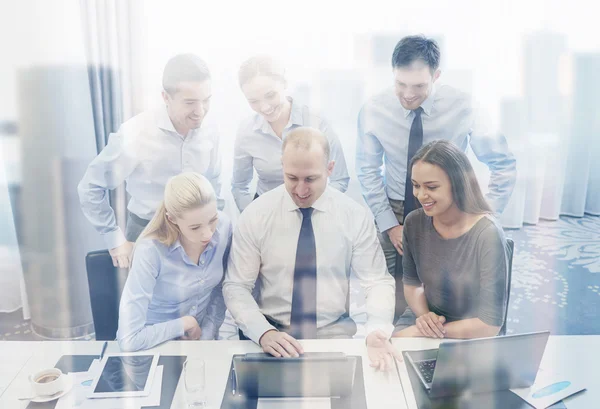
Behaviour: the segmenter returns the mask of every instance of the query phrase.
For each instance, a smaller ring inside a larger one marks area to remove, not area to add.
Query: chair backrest
[[[122,290],[119,278],[119,269],[113,266],[112,259],[108,250],[92,251],[86,255],[86,266],[91,306],[96,338],[98,340],[115,340],[118,326],[118,316],[120,299]]]
[[[507,318],[509,306],[511,285],[512,271],[512,266],[514,250],[514,241],[508,237],[506,240],[506,247],[508,263],[506,289],[506,303],[503,320],[503,324],[499,332],[499,335],[505,335],[507,327]]]

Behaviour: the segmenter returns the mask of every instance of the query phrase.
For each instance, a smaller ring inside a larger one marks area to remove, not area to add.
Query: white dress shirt
[[[219,136],[217,128],[207,123],[183,136],[176,131],[164,107],[144,112],[123,123],[118,131],[110,135],[108,143],[96,158],[90,164],[78,187],[78,191],[83,213],[103,237],[108,249],[117,247],[125,242],[125,236],[116,223],[114,212],[109,203],[108,191],[117,187],[125,181],[127,191],[131,197],[127,207],[129,211],[143,219],[150,220],[153,216],[164,195],[164,189],[169,178],[187,171],[192,171],[202,174],[208,178],[219,198],[221,186],[220,178],[221,164],[219,149]],[[219,210],[223,208],[223,201],[218,199]]]
[[[371,209],[381,231],[387,230],[399,224],[388,199],[404,200],[410,130],[415,116],[414,112],[403,107],[392,89],[388,89],[373,97],[363,106],[358,119],[358,136],[356,154],[356,170],[365,200]],[[494,211],[501,213],[510,199],[516,180],[516,162],[503,135],[493,132],[483,112],[475,106],[470,95],[447,85],[436,85],[432,93],[422,104],[423,145],[435,140],[444,139],[449,140],[465,151],[469,145],[479,160],[487,165],[491,172],[487,198]]]
[[[303,216],[283,185],[262,195],[248,206],[241,215],[234,233],[228,268],[223,288],[226,305],[240,328],[248,337],[258,343],[263,333],[274,328],[265,318],[264,314],[283,326],[290,325],[296,251]],[[313,205],[312,222],[316,247],[317,271],[317,328],[321,328],[339,319],[346,311],[350,272],[353,272],[364,289],[368,316],[367,333],[380,328],[391,336],[395,297],[395,282],[387,270],[383,252],[378,240],[374,223],[368,210],[334,188],[328,186],[323,194]],[[262,277],[258,305],[251,294],[258,276]]]
[[[232,193],[240,211],[244,210],[253,199],[249,189],[255,169],[258,179],[256,194],[261,195],[283,184],[283,173],[281,161],[281,153],[283,141],[293,129],[303,126],[309,126],[319,129],[327,137],[330,147],[330,159],[335,161],[334,171],[328,180],[331,186],[343,192],[348,189],[349,177],[342,147],[339,139],[327,121],[311,112],[308,107],[297,103],[290,98],[291,106],[290,118],[280,138],[275,134],[270,124],[261,115],[256,114],[241,123],[236,136],[234,158],[232,182]]]

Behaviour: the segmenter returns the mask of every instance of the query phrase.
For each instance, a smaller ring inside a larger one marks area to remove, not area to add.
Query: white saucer
[[[65,388],[59,393],[53,395],[36,397],[30,400],[31,402],[40,403],[52,401],[60,398],[65,395],[72,389],[73,385],[73,379],[70,375],[66,375],[65,386]]]

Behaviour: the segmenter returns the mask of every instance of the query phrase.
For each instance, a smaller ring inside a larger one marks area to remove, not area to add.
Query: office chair
[[[96,340],[115,340],[118,326],[118,316],[120,299],[122,290],[119,278],[119,269],[113,266],[112,259],[108,250],[92,251],[86,255],[86,266],[92,314],[95,330]]]
[[[499,335],[506,335],[507,323],[507,319],[510,297],[511,284],[512,272],[512,264],[514,252],[514,241],[508,237],[506,240],[506,248],[508,259],[507,283],[506,288],[506,303],[503,320],[503,324],[498,334]]]

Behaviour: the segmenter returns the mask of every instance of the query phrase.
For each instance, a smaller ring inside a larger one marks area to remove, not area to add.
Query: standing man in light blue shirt
[[[153,218],[143,232],[135,248],[132,267],[126,281],[120,304],[117,337],[120,348],[125,351],[134,351],[151,348],[170,339],[211,340],[217,339],[220,326],[223,322],[226,310],[222,292],[222,284],[232,239],[232,226],[226,215],[217,210],[216,195],[209,181],[199,173],[187,172],[171,178],[166,187],[163,201],[159,206]]]
[[[272,58],[266,55],[259,55],[246,60],[239,69],[239,82],[241,89],[251,108],[256,114],[242,122],[239,127],[235,143],[232,185],[232,192],[238,208],[242,211],[257,197],[283,184],[284,178],[281,161],[281,148],[288,134],[298,127],[309,126],[319,129],[327,137],[331,151],[331,157],[335,162],[335,167],[329,179],[330,186],[344,193],[347,189],[349,178],[342,146],[336,134],[329,123],[305,106],[285,95],[286,81],[283,68]],[[250,192],[250,184],[253,178],[255,169],[259,180],[254,198]]]
[[[356,160],[356,171],[366,202],[374,214],[389,271],[396,279],[396,319],[406,308],[403,292],[401,264],[403,220],[408,213],[416,207],[407,167],[411,157],[423,145],[434,140],[448,139],[465,151],[469,144],[477,158],[489,167],[491,174],[487,199],[495,212],[501,213],[509,200],[516,181],[516,163],[504,136],[493,133],[468,94],[449,86],[436,84],[441,72],[439,68],[440,52],[436,42],[423,36],[409,36],[400,40],[394,49],[392,60],[394,87],[374,96],[363,106],[358,119],[358,134]]]
[[[203,123],[210,106],[211,92],[210,72],[205,62],[194,54],[180,54],[170,59],[164,69],[162,94],[165,105],[159,109],[143,112],[124,123],[116,133],[111,134],[107,145],[91,163],[78,187],[78,191],[83,213],[103,237],[116,267],[127,268],[130,263],[130,255],[135,241],[153,215],[161,200],[166,183],[169,178],[185,171],[196,171],[209,179],[218,197],[221,189],[220,175],[221,167],[219,148],[219,136],[216,127]],[[110,206],[108,191],[124,183],[131,198],[128,204],[128,214],[125,235],[117,224],[114,212]],[[223,209],[223,201],[218,199],[218,208]]]

